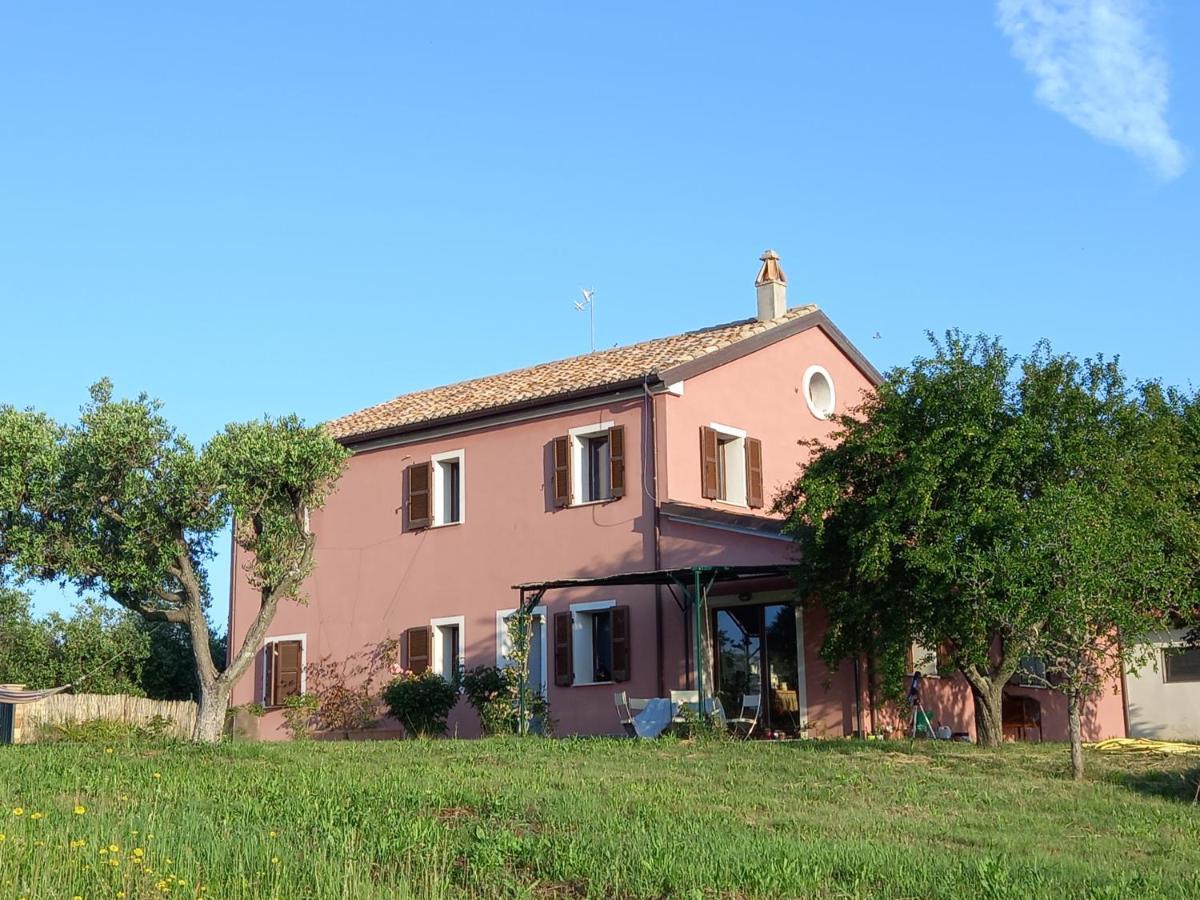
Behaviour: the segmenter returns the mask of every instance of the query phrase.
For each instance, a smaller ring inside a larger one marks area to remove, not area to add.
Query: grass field
[[[771,743],[497,740],[220,746],[54,744],[0,748],[0,896],[37,898],[174,896],[360,898],[406,896],[820,896],[949,897],[1200,896],[1200,809],[1189,805],[1197,763],[1088,754],[1090,781],[1078,786],[1067,779],[1064,747],[1007,747],[994,752],[952,744]]]

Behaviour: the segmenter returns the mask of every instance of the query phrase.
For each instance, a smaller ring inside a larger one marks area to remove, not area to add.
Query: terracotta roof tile
[[[528,401],[547,400],[582,390],[599,389],[659,373],[673,367],[707,355],[732,344],[816,312],[815,304],[789,310],[785,315],[767,322],[749,319],[578,356],[499,374],[406,394],[331,421],[326,426],[335,438],[348,439],[400,427],[434,422]]]

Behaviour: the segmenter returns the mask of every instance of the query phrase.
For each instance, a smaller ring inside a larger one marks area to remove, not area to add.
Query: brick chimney
[[[767,249],[761,257],[762,265],[756,280],[757,302],[757,320],[766,321],[783,316],[787,310],[787,281],[778,257],[774,250]]]

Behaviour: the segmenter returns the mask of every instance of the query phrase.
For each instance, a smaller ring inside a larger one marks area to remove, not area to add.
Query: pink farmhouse
[[[761,694],[762,728],[787,735],[844,736],[882,727],[883,713],[872,708],[851,660],[830,671],[818,656],[825,625],[820,608],[800,607],[783,571],[795,551],[770,510],[772,498],[806,460],[798,441],[831,434],[830,414],[852,408],[880,379],[879,373],[816,306],[786,307],[786,279],[773,251],[765,253],[757,281],[757,313],[753,318],[402,396],[330,422],[328,428],[354,454],[327,506],[311,516],[317,543],[308,605],[281,604],[254,670],[235,689],[234,704],[263,703],[268,713],[250,726],[265,740],[286,737],[279,703],[304,688],[308,663],[354,657],[390,637],[400,640],[402,664],[442,672],[505,663],[507,617],[519,603],[514,584],[702,567],[755,566],[772,573],[746,582],[714,585],[698,617],[671,584],[587,586],[546,592],[536,612],[530,677],[544,689],[557,734],[620,734],[613,692],[648,698],[696,688],[698,674],[728,712],[739,710],[743,694]],[[933,661],[915,647],[914,663],[929,671],[925,699],[933,717],[956,732],[973,732],[970,694],[960,676],[936,677]],[[1086,738],[1125,735],[1123,698],[1111,690],[1093,702],[1085,719]],[[1060,695],[1014,684],[1009,693],[1037,701],[1044,738],[1065,739],[1067,719]],[[229,625],[233,645],[240,643],[256,611],[240,558],[235,558]],[[451,734],[477,735],[478,718],[464,700],[450,717]],[[693,621],[701,621],[701,672],[697,672]],[[1029,718],[1030,705],[1014,700],[1017,719]],[[1013,721],[1014,734],[1025,737],[1030,722]],[[394,734],[399,726],[386,719],[377,734]]]

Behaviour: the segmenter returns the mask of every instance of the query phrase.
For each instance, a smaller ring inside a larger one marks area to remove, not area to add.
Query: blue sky
[[[1200,187],[1191,162],[1200,143],[1200,5],[1186,0],[1002,0],[993,3],[855,4],[466,4],[401,8],[401,4],[3,4],[0,18],[0,401],[71,417],[98,376],[109,375],[120,392],[158,395],[174,421],[198,443],[229,421],[294,411],[315,422],[415,389],[587,351],[587,318],[571,308],[582,286],[596,289],[598,346],[607,346],[753,315],[757,255],[768,246],[782,254],[793,304],[818,302],[881,369],[925,350],[924,331],[955,327],[998,334],[1018,350],[1045,336],[1063,351],[1119,353],[1131,374],[1185,384],[1197,380]],[[228,557],[212,566],[219,618],[223,618]],[[36,594],[40,610],[68,607],[74,597],[46,588]]]

